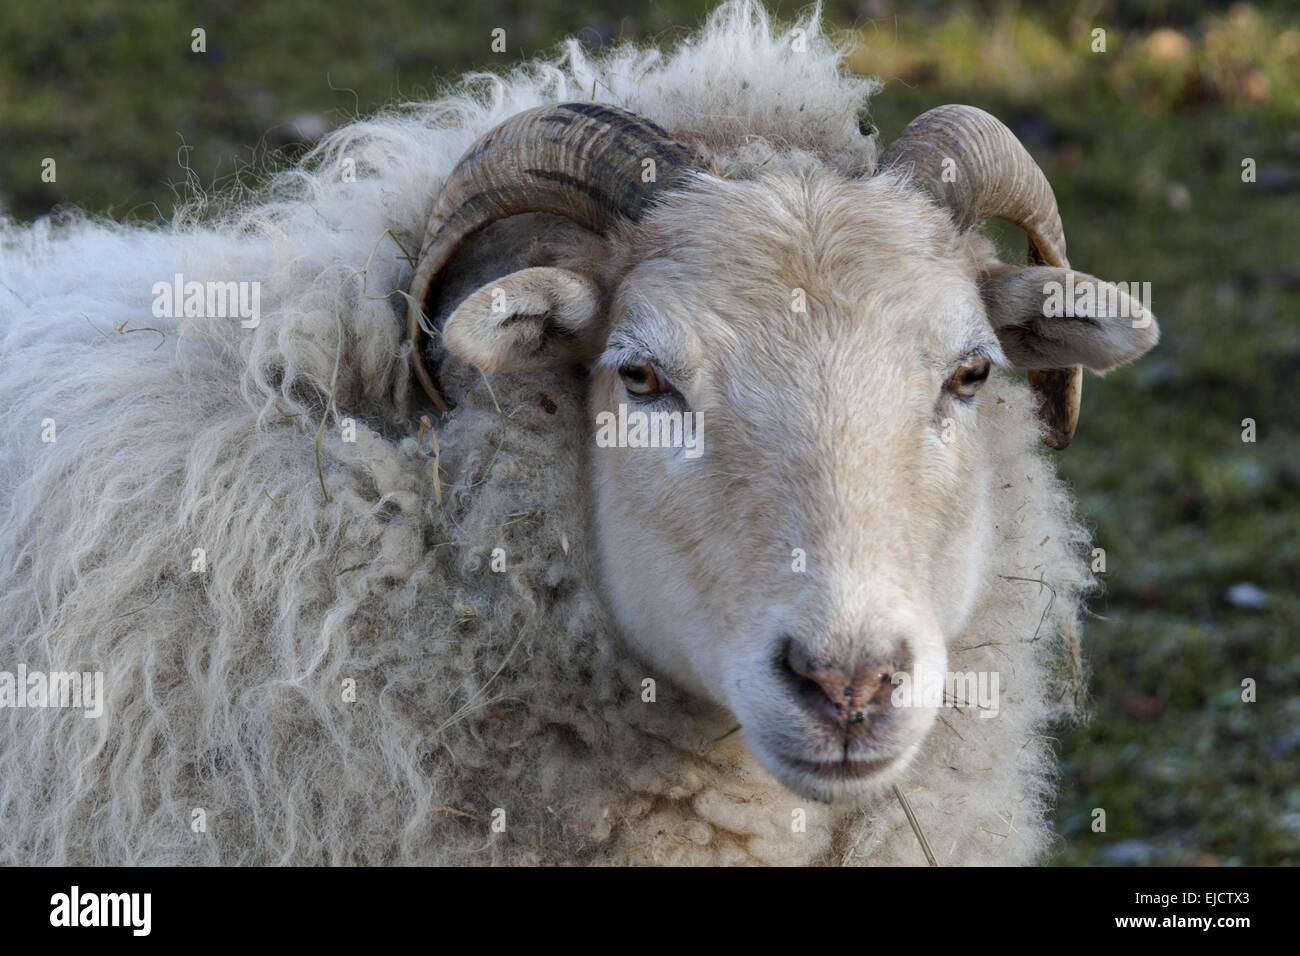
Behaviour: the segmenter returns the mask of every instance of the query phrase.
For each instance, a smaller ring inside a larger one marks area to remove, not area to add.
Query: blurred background
[[[1247,3],[1080,0],[945,3],[867,0],[825,3],[828,24],[862,45],[849,64],[886,82],[871,115],[887,142],[916,114],[946,101],[977,104],[1004,119],[1028,146],[1057,190],[1073,264],[1112,281],[1150,282],[1165,338],[1157,351],[1132,368],[1087,383],[1079,437],[1058,460],[1106,557],[1106,593],[1094,600],[1084,646],[1092,674],[1089,723],[1058,734],[1063,773],[1057,810],[1058,864],[1279,864],[1300,862],[1300,400],[1300,14],[1294,1]],[[331,128],[390,104],[429,97],[466,68],[498,69],[574,35],[593,48],[620,41],[665,45],[697,26],[712,3],[701,0],[372,0],[352,13],[314,0],[188,2],[61,1],[0,4],[0,210],[23,221],[72,205],[126,221],[161,222],[195,192],[254,185],[270,166],[291,162]],[[993,232],[1009,257],[1023,256],[1023,239],[1009,229]],[[507,53],[491,52],[491,30],[506,29]],[[206,30],[206,53],[191,53],[191,30]],[[1092,832],[1093,807],[1106,809],[1106,833]],[[57,182],[41,181],[46,156],[57,161]],[[1242,680],[1255,681],[1257,702],[1242,702]],[[799,8],[789,2],[768,6],[787,20]],[[1243,441],[1243,419],[1254,420],[1254,442]]]

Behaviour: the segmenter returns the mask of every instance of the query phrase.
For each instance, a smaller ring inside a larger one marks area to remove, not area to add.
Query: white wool
[[[722,6],[703,30],[666,57],[626,48],[591,57],[571,42],[555,60],[533,62],[502,78],[477,76],[441,100],[343,127],[260,195],[182,211],[170,227],[143,229],[75,215],[3,229],[0,256],[0,393],[6,454],[0,460],[0,669],[104,671],[105,716],[87,720],[79,710],[0,708],[0,863],[430,863],[627,862],[924,863],[917,841],[892,795],[858,811],[835,810],[795,797],[755,764],[728,715],[686,697],[661,677],[653,708],[640,700],[644,669],[623,650],[598,594],[586,509],[584,382],[571,370],[484,379],[464,366],[443,369],[457,410],[438,425],[440,483],[419,430],[403,322],[412,263],[442,179],[475,137],[515,112],[551,101],[594,98],[646,114],[725,171],[762,161],[754,143],[807,150],[851,174],[874,166],[874,147],[854,121],[874,83],[847,75],[811,13],[803,53],[750,2]],[[941,863],[1030,861],[1044,848],[1051,756],[1043,732],[1049,719],[1069,711],[1078,682],[1077,595],[1089,585],[1068,500],[1039,450],[1029,390],[1006,377],[993,423],[1001,537],[971,633],[955,639],[951,669],[1001,671],[1005,685],[997,720],[945,709],[903,787]],[[262,321],[249,331],[234,318],[155,318],[152,288],[179,273],[188,281],[260,281]],[[320,449],[321,489],[314,438],[333,394]],[[506,572],[489,569],[496,547],[506,551]],[[791,831],[795,810],[807,810],[807,832]],[[342,160],[355,160],[356,182],[340,177]],[[343,419],[355,422],[356,442],[342,441]]]

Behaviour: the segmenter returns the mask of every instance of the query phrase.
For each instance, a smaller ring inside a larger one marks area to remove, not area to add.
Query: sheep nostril
[[[799,659],[797,647],[792,638],[786,637],[779,647],[776,663],[779,672],[798,698],[807,707],[832,705],[838,709],[840,703],[826,699],[823,687],[811,675],[818,671],[818,662],[813,659]]]
[[[865,732],[867,726],[885,716],[885,704],[892,687],[892,676],[900,667],[898,661],[891,659],[882,661],[879,657],[843,664],[835,660],[819,660],[805,653],[796,641],[788,637],[781,644],[781,670],[796,698],[808,712],[848,735]]]

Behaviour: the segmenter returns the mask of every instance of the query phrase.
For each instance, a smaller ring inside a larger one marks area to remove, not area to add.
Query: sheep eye
[[[618,373],[627,391],[632,395],[646,397],[654,395],[666,390],[665,384],[652,365],[645,363],[631,363],[622,365],[618,369]]]
[[[950,385],[951,390],[961,396],[973,396],[988,378],[991,371],[991,362],[987,357],[977,356],[966,361],[956,372],[951,380]]]

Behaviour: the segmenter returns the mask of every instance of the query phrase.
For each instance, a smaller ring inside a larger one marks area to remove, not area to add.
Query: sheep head
[[[436,274],[468,235],[499,218],[536,210],[562,215],[601,235],[603,255],[587,267],[536,266],[503,277],[463,299],[442,329],[447,351],[491,373],[578,364],[589,367],[595,526],[607,598],[626,642],[662,674],[735,713],[757,758],[792,790],[822,800],[858,800],[892,781],[921,746],[935,719],[935,708],[891,706],[894,675],[943,674],[949,640],[965,627],[988,571],[976,557],[993,534],[991,425],[983,386],[996,366],[1030,369],[1045,442],[1063,448],[1074,431],[1081,364],[1101,372],[1144,353],[1157,341],[1154,317],[1110,284],[1069,270],[1055,199],[1041,171],[1002,123],[970,107],[944,107],[918,118],[884,154],[875,175],[851,180],[808,154],[783,154],[750,179],[724,179],[700,169],[687,151],[646,119],[610,107],[570,104],[522,113],[479,141],[448,180],[434,213],[412,291],[412,336]],[[678,447],[603,447],[598,429],[637,413],[682,425]],[[987,217],[1007,217],[1030,235],[1029,265],[1005,266],[969,228]],[[1043,306],[1048,282],[1093,289],[1089,308],[1053,318]],[[421,380],[437,403],[442,399],[421,366]]]

